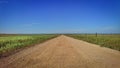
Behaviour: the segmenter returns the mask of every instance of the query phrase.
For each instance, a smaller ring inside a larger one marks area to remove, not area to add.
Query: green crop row
[[[21,35],[19,36],[4,36],[0,37],[0,55],[4,54],[5,53],[13,51],[24,47],[29,46],[34,44],[39,43],[52,38],[56,37],[58,35],[22,35],[24,36]]]
[[[118,50],[120,51],[120,35],[116,34],[111,35],[103,34],[105,35],[99,34],[97,36],[93,34],[70,34],[72,35],[67,35],[73,37],[74,38],[86,41],[92,43],[97,44],[101,46],[106,47],[113,49]]]

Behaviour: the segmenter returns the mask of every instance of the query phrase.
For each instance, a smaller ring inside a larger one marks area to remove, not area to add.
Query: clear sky
[[[120,0],[0,0],[0,33],[96,33],[94,32],[103,33],[120,33]]]

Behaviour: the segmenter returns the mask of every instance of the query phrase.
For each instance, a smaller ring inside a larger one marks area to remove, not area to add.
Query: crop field
[[[57,36],[58,35],[0,35],[0,56],[2,56],[9,53],[10,52],[12,52],[18,49],[28,46],[36,44],[47,40],[53,38]]]
[[[86,41],[92,43],[97,44],[103,47],[107,47],[112,49],[119,50],[120,52],[120,34],[110,34],[112,35],[108,34],[110,35],[106,34],[97,34],[99,35],[93,34],[72,34],[70,35],[66,35],[77,39],[78,39]]]

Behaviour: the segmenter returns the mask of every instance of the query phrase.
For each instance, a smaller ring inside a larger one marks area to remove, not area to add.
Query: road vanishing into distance
[[[0,59],[0,68],[120,68],[120,52],[118,51],[103,47],[101,47],[98,45],[93,44],[85,42],[85,41],[74,39],[73,38],[62,35],[60,36],[55,38],[47,41],[41,44],[40,44],[27,48],[24,49],[19,52],[4,58]]]

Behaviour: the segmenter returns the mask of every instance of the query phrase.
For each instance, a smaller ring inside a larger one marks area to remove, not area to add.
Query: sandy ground
[[[37,45],[34,46],[23,50],[17,53],[12,55],[5,58],[0,59],[0,68],[120,68],[120,52],[118,51],[107,48],[101,47],[97,45],[89,43],[79,40],[75,39],[62,35],[58,37],[41,44]]]

